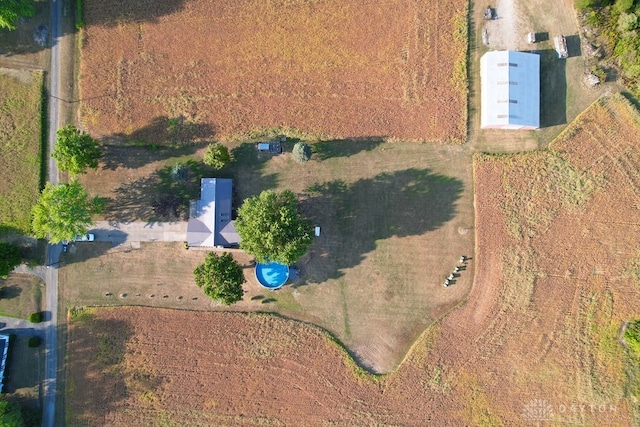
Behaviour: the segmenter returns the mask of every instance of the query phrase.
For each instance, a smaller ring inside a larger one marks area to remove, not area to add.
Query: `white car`
[[[86,241],[90,242],[95,240],[95,235],[93,234],[83,234],[85,235],[80,235],[76,236],[76,241],[79,242],[86,242]]]

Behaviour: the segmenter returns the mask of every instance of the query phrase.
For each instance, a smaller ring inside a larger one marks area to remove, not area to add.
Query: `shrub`
[[[301,163],[307,162],[311,158],[312,152],[311,148],[308,144],[301,142],[297,142],[293,148],[293,155],[295,160]]]
[[[600,83],[602,83],[606,82],[607,75],[605,71],[602,68],[596,66],[592,67],[591,72],[597,77],[598,77]]]
[[[32,348],[36,348],[36,347],[40,346],[41,342],[42,341],[40,337],[30,337],[28,341],[28,346]]]
[[[208,145],[204,155],[203,162],[207,165],[212,167],[217,170],[221,169],[229,163],[231,159],[229,152],[226,146],[224,146],[218,143],[213,143]]]
[[[75,26],[77,30],[79,30],[85,26],[84,16],[83,11],[83,0],[76,0],[76,22]]]
[[[34,312],[36,313],[32,313],[29,317],[29,321],[32,323],[39,323],[43,321],[43,313],[41,312]]]

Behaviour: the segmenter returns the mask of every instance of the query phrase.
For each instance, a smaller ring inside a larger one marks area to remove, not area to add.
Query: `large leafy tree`
[[[0,426],[7,427],[22,427],[25,425],[23,416],[21,411],[21,407],[18,403],[10,402],[6,400],[0,400]]]
[[[5,28],[14,31],[16,23],[20,17],[32,17],[35,13],[35,9],[33,0],[0,0],[0,28]]]
[[[22,260],[19,247],[11,243],[5,242],[0,242],[0,278],[6,278],[13,268],[20,264]]]
[[[217,170],[221,169],[229,163],[231,159],[227,147],[218,143],[209,144],[204,154],[203,162]]]
[[[93,224],[92,215],[102,212],[103,202],[97,197],[92,198],[76,179],[67,184],[55,185],[48,183],[42,192],[38,202],[32,209],[32,228],[35,236],[39,238],[45,238],[49,235],[49,241],[54,244],[66,240],[72,240],[75,236],[86,233],[88,228]]]
[[[57,131],[57,138],[55,147],[51,155],[57,162],[59,170],[66,171],[72,174],[80,174],[85,172],[87,168],[97,169],[98,165],[98,161],[102,155],[98,142],[88,134],[79,130],[70,124]]]
[[[289,189],[279,193],[269,190],[263,191],[260,195],[246,200],[239,209],[235,227],[241,239],[240,245],[245,252],[254,255],[258,262],[277,262],[287,265],[294,263],[306,252],[312,242],[312,222],[300,214],[295,196]]]
[[[197,266],[194,271],[196,284],[203,289],[204,293],[214,300],[219,301],[226,305],[230,305],[241,300],[244,294],[242,285],[245,281],[244,275],[242,269],[229,253],[224,253],[219,256],[211,251],[203,263]]]

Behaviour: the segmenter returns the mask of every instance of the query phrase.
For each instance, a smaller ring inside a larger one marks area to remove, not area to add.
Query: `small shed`
[[[271,141],[256,144],[256,148],[259,152],[273,154],[281,154],[283,150],[282,149],[282,144],[280,140]]]

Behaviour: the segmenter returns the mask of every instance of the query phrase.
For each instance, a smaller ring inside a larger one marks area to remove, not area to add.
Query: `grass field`
[[[227,0],[199,1],[118,2],[91,0],[85,2],[86,36],[82,52],[82,122],[96,135],[118,141],[125,139],[158,143],[166,133],[168,120],[180,118],[193,127],[200,138],[222,138],[256,128],[290,126],[307,132],[340,138],[359,137],[386,137],[416,140],[463,141],[466,136],[466,1],[448,0],[432,4],[403,0],[379,0],[367,2],[326,0],[319,4],[300,0],[281,2],[250,1],[241,3]]]
[[[0,165],[4,178],[0,184],[0,232],[13,230],[23,233],[28,233],[30,229],[30,212],[39,195],[42,172],[42,135],[41,131],[42,121],[42,93],[43,77],[41,72],[20,71],[0,69]]]
[[[0,286],[2,287],[0,301],[0,315],[24,319],[28,318],[30,314],[41,311],[43,307],[42,303],[44,299],[44,283],[39,277],[29,274],[12,273],[6,280],[0,278]]]
[[[190,312],[135,308],[79,310],[70,325],[68,411],[68,424],[117,425],[164,423],[259,425],[335,424],[340,425],[438,425],[449,421],[458,425],[519,425],[533,421],[583,425],[633,425],[634,402],[627,392],[634,389],[635,364],[622,343],[622,326],[636,317],[640,290],[637,277],[640,226],[635,223],[637,170],[640,116],[625,98],[617,96],[593,103],[546,151],[520,155],[481,155],[474,159],[477,240],[475,284],[464,305],[430,326],[415,340],[403,363],[391,374],[375,377],[358,369],[332,340],[309,325],[255,314]],[[351,269],[337,270],[337,277],[315,285],[308,277],[307,284],[268,294],[251,282],[242,310],[264,308],[263,300],[273,298],[283,314],[305,312],[305,318],[328,328],[352,349],[359,339],[369,339],[370,349],[382,345],[381,327],[391,336],[402,336],[379,319],[403,319],[402,304],[380,304],[394,299],[368,275],[365,293],[350,285],[358,279],[349,275],[371,257],[378,260],[393,256],[399,247],[383,253],[394,238],[378,241],[375,251]],[[136,269],[103,256],[83,264],[111,266],[125,277]],[[365,335],[359,322],[367,323],[379,336]],[[312,260],[302,265],[306,275],[311,271]],[[93,398],[83,387],[97,391],[101,398]],[[331,186],[346,192],[349,184]],[[357,196],[347,213],[358,207]],[[71,275],[73,262],[62,270]],[[367,304],[373,313],[362,315]],[[87,283],[101,279],[88,275]],[[186,260],[176,256],[177,266]],[[411,150],[416,145],[396,146]],[[401,289],[408,293],[410,282]]]
[[[470,160],[458,146],[405,143],[387,143],[378,140],[330,141],[313,143],[314,157],[306,164],[297,163],[290,152],[274,157],[260,157],[252,143],[237,142],[230,146],[238,162],[220,175],[235,178],[239,201],[267,189],[290,189],[300,196],[303,210],[323,229],[308,254],[300,260],[301,282],[274,292],[263,291],[256,283],[251,269],[246,269],[248,294],[239,309],[276,311],[292,317],[316,323],[328,329],[347,345],[364,365],[378,371],[389,371],[400,362],[412,342],[427,325],[462,299],[472,282],[473,264],[457,281],[456,286],[445,289],[441,284],[463,254],[472,254],[473,245]],[[70,305],[128,303],[184,307],[208,308],[204,301],[193,303],[186,300],[201,293],[193,284],[192,270],[206,253],[185,251],[181,244],[167,246],[153,244],[128,253],[105,254],[109,248],[91,244],[65,256],[67,263],[59,272]],[[109,183],[118,181],[124,172],[134,184],[168,159],[134,168],[103,169],[85,178],[105,197],[115,197]],[[162,293],[156,283],[166,284],[169,302],[153,302],[144,295]],[[127,199],[140,204],[148,191],[133,191]],[[117,296],[124,292],[130,296],[124,301]],[[183,302],[175,303],[178,295],[184,296]],[[104,298],[109,291],[114,297]],[[142,298],[130,298],[138,293]]]

